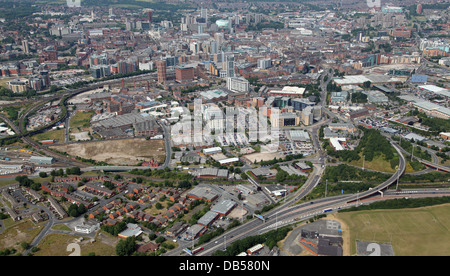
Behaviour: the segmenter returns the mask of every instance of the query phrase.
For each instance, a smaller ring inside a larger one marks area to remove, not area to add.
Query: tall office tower
[[[217,54],[219,50],[218,45],[219,44],[215,41],[211,41],[210,44],[210,54],[215,55],[213,54]]]
[[[40,71],[40,76],[43,81],[43,86],[46,87],[50,87],[50,81],[49,72],[46,70],[42,70],[44,71]]]
[[[240,24],[240,19],[239,15],[236,15],[235,17],[234,24],[235,26],[239,26]]]
[[[192,17],[191,19],[190,15],[186,15],[185,19],[185,23],[188,25],[191,25],[192,23]]]
[[[233,25],[233,23],[232,25],[233,21],[231,17],[229,17],[228,20],[228,26],[231,31]]]
[[[198,24],[198,34],[203,34],[204,30],[204,26],[202,24]]]
[[[166,68],[166,61],[164,60],[158,60],[154,63],[156,63],[157,69],[157,77],[158,83],[165,83],[167,79]]]
[[[194,55],[199,53],[200,49],[200,45],[201,46],[198,42],[194,41],[195,42],[191,42],[189,46],[190,51],[194,54]]]
[[[251,15],[250,14],[246,14],[245,16],[245,20],[246,24],[250,24],[251,20]]]
[[[215,33],[214,36],[214,38],[218,45],[219,50],[220,49],[224,42],[224,34],[222,33]]]
[[[255,13],[254,16],[255,20],[255,24],[257,24],[261,22],[262,16],[261,14]]]
[[[29,54],[29,47],[28,40],[23,40],[22,43],[23,50],[25,54]]]
[[[234,55],[228,55],[225,57],[225,61],[223,64],[223,68],[226,72],[226,76],[229,77],[235,77],[235,71],[234,67],[235,67]]]
[[[206,23],[207,21],[207,9],[204,9],[202,6],[200,12],[200,17],[205,19]]]

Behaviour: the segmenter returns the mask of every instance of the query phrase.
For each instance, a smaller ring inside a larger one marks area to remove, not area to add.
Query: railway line
[[[266,232],[280,226],[282,221],[288,221],[290,223],[294,223],[300,220],[304,220],[319,214],[322,214],[324,210],[329,210],[329,212],[358,205],[361,202],[370,199],[377,195],[380,197],[383,196],[383,191],[398,181],[399,177],[405,172],[406,161],[398,145],[391,140],[391,143],[398,153],[400,157],[399,165],[396,172],[387,180],[376,187],[356,194],[336,196],[308,202],[292,206],[293,203],[308,194],[320,181],[320,171],[312,174],[312,179],[309,183],[307,188],[299,190],[293,197],[293,199],[287,201],[281,206],[266,213],[263,217],[268,221],[257,219],[253,219],[243,225],[231,230],[222,236],[217,238],[206,244],[202,245],[205,249],[198,254],[206,256],[213,254],[216,250],[220,249],[220,245],[216,245],[218,241],[225,239],[225,235],[229,237],[229,242],[249,236]]]
[[[395,193],[386,190],[391,186],[398,182],[399,178],[404,174],[406,166],[406,160],[402,153],[402,149],[394,141],[389,140],[398,153],[400,161],[396,171],[389,179],[372,189],[354,194],[322,198],[312,201],[296,204],[296,202],[302,199],[315,187],[319,184],[324,168],[324,153],[320,150],[319,159],[311,176],[305,184],[305,188],[302,188],[280,206],[273,209],[265,214],[263,220],[256,218],[251,220],[246,223],[231,230],[207,243],[202,245],[202,251],[196,255],[205,256],[210,255],[222,247],[221,241],[226,240],[231,243],[236,240],[249,236],[263,233],[279,227],[307,219],[316,215],[321,214],[325,211],[330,212],[378,200],[382,200],[393,198],[404,197],[405,193]],[[27,117],[45,103],[50,101],[61,100],[61,104],[65,107],[66,101],[74,96],[93,89],[99,88],[107,84],[120,83],[126,79],[115,79],[88,85],[82,88],[73,90],[67,89],[67,92],[42,99],[37,102],[19,117],[19,126],[1,114],[0,117],[16,132],[18,137],[25,143],[31,146],[35,149],[64,163],[70,166],[76,166],[86,169],[92,168],[91,166],[75,159],[53,151],[31,139],[31,136],[39,132],[46,131],[55,124],[66,119],[67,113],[51,124],[41,129],[34,131],[26,131],[25,125]],[[444,194],[450,194],[450,191],[443,190],[438,193],[432,191],[411,193],[411,196],[438,196]],[[183,254],[182,248],[168,251],[167,255],[178,255]],[[127,81],[135,81],[140,78],[148,77],[148,75],[142,75],[127,78]],[[166,151],[170,149],[169,140],[166,134],[167,130],[165,130]],[[313,139],[316,145],[317,136],[316,128],[313,132]],[[164,166],[169,166],[167,157]],[[249,181],[258,186],[256,182]]]
[[[77,89],[66,89],[66,92],[55,95],[45,96],[37,100],[30,100],[26,102],[35,102],[35,103],[18,117],[19,125],[17,125],[8,118],[0,114],[0,118],[3,119],[15,132],[17,134],[3,139],[11,139],[20,138],[24,143],[29,145],[36,150],[56,159],[61,162],[66,164],[69,166],[76,166],[82,168],[86,168],[92,166],[74,158],[66,156],[62,154],[53,151],[31,139],[30,137],[34,135],[48,130],[58,123],[66,120],[68,114],[65,107],[67,100],[77,95],[91,90],[100,88],[106,85],[129,82],[138,80],[142,78],[147,79],[153,76],[153,73],[146,73],[146,74],[104,81],[88,84],[85,87]],[[27,131],[26,128],[27,117],[48,102],[56,101],[61,100],[60,104],[63,109],[63,115],[51,123],[39,129],[31,131]],[[6,104],[9,105],[17,105],[17,103]]]

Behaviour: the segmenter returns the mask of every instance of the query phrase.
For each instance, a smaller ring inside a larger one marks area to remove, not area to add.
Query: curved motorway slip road
[[[321,170],[316,167],[310,178],[309,183],[305,184],[305,188],[298,191],[293,198],[286,202],[281,206],[270,211],[265,214],[266,222],[259,219],[253,219],[242,225],[231,230],[207,243],[202,245],[204,250],[197,255],[202,256],[207,256],[212,254],[218,250],[222,250],[226,247],[226,243],[230,243],[236,240],[275,229],[280,226],[306,219],[322,213],[326,209],[331,209],[335,210],[357,206],[363,202],[378,194],[381,199],[382,195],[381,192],[396,182],[405,171],[406,161],[398,145],[391,140],[391,143],[399,154],[400,160],[397,170],[389,179],[372,189],[360,193],[348,195],[343,195],[321,199],[292,206],[290,205],[300,199],[310,192],[320,181]],[[166,255],[178,255],[183,253],[182,248],[170,252]]]

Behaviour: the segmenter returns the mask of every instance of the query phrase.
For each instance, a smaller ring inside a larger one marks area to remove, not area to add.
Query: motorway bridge
[[[437,170],[440,171],[448,173],[450,172],[450,168],[445,166],[441,165],[431,162],[422,159],[418,159],[419,161],[420,162],[426,166]]]

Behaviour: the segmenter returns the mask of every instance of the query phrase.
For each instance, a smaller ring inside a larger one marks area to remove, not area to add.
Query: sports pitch
[[[450,216],[448,215],[450,211],[450,203],[436,206],[418,208],[394,210],[381,210],[361,211],[342,213],[336,214],[336,218],[346,225],[346,230],[349,231],[348,240],[343,239],[345,244],[347,241],[350,246],[350,255],[356,255],[356,241],[368,241],[381,244],[391,244],[394,252],[395,256],[446,256],[450,255]]]

